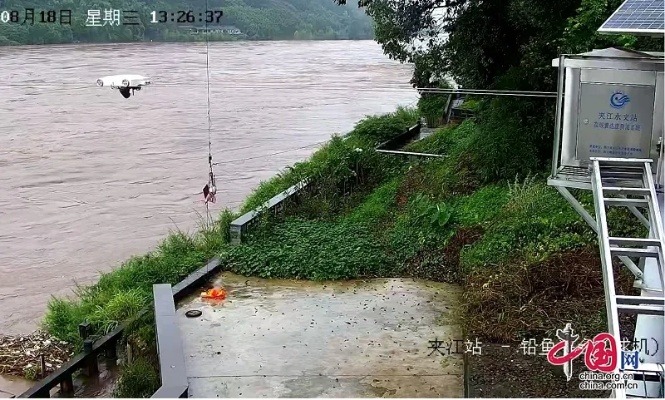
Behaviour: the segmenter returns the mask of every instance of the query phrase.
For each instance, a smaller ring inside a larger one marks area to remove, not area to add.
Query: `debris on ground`
[[[201,293],[201,297],[204,299],[222,300],[226,298],[226,290],[223,288],[216,287],[218,288],[212,288],[206,291]]]
[[[580,385],[579,374],[587,369],[584,365],[584,361],[579,359],[573,362],[573,379],[569,381],[564,373],[563,367],[550,365],[545,355],[538,354],[542,351],[539,345],[535,355],[528,354],[515,343],[509,346],[497,344],[482,343],[482,356],[473,355],[469,357],[469,372],[468,377],[470,398],[539,398],[556,398],[560,397],[577,398],[609,398],[609,391],[603,390],[581,390]]]
[[[49,374],[59,368],[74,355],[73,346],[65,342],[57,339],[44,332],[37,331],[27,335],[9,336],[0,335],[0,374],[25,377],[29,379],[38,379]],[[45,371],[42,371],[42,354],[44,357]]]

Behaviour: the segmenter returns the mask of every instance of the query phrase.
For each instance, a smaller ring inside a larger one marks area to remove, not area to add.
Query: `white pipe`
[[[447,89],[425,88],[416,88],[421,94],[425,93],[432,94],[458,94],[479,95],[502,96],[530,97],[557,98],[557,92],[531,91],[523,91],[501,90],[487,90],[465,89]]]

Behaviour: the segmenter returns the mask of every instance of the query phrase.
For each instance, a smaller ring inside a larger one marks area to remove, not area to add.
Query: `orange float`
[[[213,288],[201,293],[201,298],[207,299],[222,300],[226,298],[226,290],[223,288]]]

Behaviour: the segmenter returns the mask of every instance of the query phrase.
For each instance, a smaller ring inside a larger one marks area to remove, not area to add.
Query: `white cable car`
[[[112,89],[118,89],[124,98],[130,98],[130,89],[132,95],[135,90],[141,90],[142,87],[147,86],[151,84],[150,78],[139,75],[116,75],[112,76],[108,76],[97,79],[97,85],[100,87],[109,87]]]

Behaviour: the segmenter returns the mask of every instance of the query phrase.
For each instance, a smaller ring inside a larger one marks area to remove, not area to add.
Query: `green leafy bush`
[[[231,270],[242,275],[270,278],[289,278],[319,280],[346,279],[365,276],[380,276],[389,266],[380,243],[367,225],[359,223],[314,221],[294,218],[289,218],[283,222],[276,224],[267,224],[259,228],[249,239],[248,243],[227,248],[221,254],[222,262]]]
[[[448,94],[422,93],[418,101],[417,106],[420,115],[426,118],[428,126],[433,127],[440,126],[445,123],[445,119],[446,107],[452,99],[452,95]],[[448,80],[445,79],[438,84],[438,89],[450,89],[453,87]]]
[[[418,122],[418,114],[416,110],[400,107],[394,112],[389,114],[377,116],[369,116],[362,120],[357,124],[349,135],[358,137],[371,146],[375,146],[401,133]]]
[[[483,182],[494,182],[513,178],[517,174],[524,176],[530,173],[535,173],[546,167],[551,156],[553,114],[549,103],[545,104],[542,100],[508,99],[494,99],[478,114],[477,121],[478,128],[469,145],[471,160],[474,170]]]
[[[467,98],[460,106],[459,108],[464,110],[475,111],[479,111],[481,107],[481,101],[477,99],[469,98]]]
[[[439,129],[429,136],[423,139],[411,143],[405,147],[405,150],[415,152],[433,154],[445,154],[449,151],[452,144],[451,136],[454,135],[458,126],[454,125],[449,125]]]

